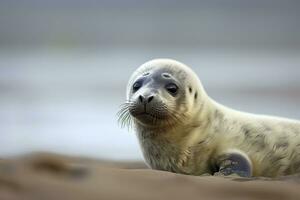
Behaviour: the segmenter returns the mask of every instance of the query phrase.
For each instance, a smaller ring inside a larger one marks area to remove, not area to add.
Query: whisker
[[[130,108],[132,104],[133,103],[128,101],[120,105],[120,110],[117,112],[118,122],[120,124],[121,128],[125,128],[123,127],[127,126],[128,130],[131,128],[132,120],[131,116],[129,112],[129,108]]]

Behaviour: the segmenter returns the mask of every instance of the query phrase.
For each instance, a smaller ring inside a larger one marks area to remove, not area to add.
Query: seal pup
[[[247,113],[234,110],[219,104],[208,96],[196,74],[184,64],[170,59],[154,59],[143,64],[132,74],[127,87],[127,101],[123,105],[119,113],[119,119],[123,125],[132,125],[136,132],[146,164],[154,169],[193,175],[209,174],[214,175],[236,175],[244,177],[258,176],[275,177],[300,172],[300,122],[295,120]]]

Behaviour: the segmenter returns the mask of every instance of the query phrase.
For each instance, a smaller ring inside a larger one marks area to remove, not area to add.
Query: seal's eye
[[[133,86],[133,92],[135,92],[139,89],[141,88],[142,84],[140,81],[138,81],[134,83]]]
[[[178,90],[178,86],[176,84],[172,83],[169,84],[165,86],[165,87],[168,92],[173,95],[175,95],[176,94]]]

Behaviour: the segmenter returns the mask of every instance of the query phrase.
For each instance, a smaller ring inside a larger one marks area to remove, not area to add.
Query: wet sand
[[[137,162],[121,162],[100,160],[96,160],[85,158],[78,158],[46,153],[41,153],[0,160],[0,199],[11,200],[70,199],[74,200],[79,199],[103,199],[107,200],[112,199],[138,200],[145,199],[170,199],[174,200],[179,199],[228,199],[232,200],[237,199],[299,199],[300,195],[300,175],[289,176],[275,179],[259,178],[251,179],[231,177],[226,178],[222,177],[202,176],[200,177],[176,174],[168,172],[152,170],[147,168],[143,163]]]

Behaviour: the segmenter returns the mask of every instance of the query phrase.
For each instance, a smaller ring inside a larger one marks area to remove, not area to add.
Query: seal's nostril
[[[143,103],[148,103],[152,101],[154,97],[155,96],[150,96],[147,98],[145,98],[145,97],[141,95],[138,97],[140,102]]]
[[[144,100],[144,98],[141,94],[139,97],[140,102],[143,102]]]
[[[148,97],[148,103],[152,101],[154,97],[155,96],[152,96]]]

